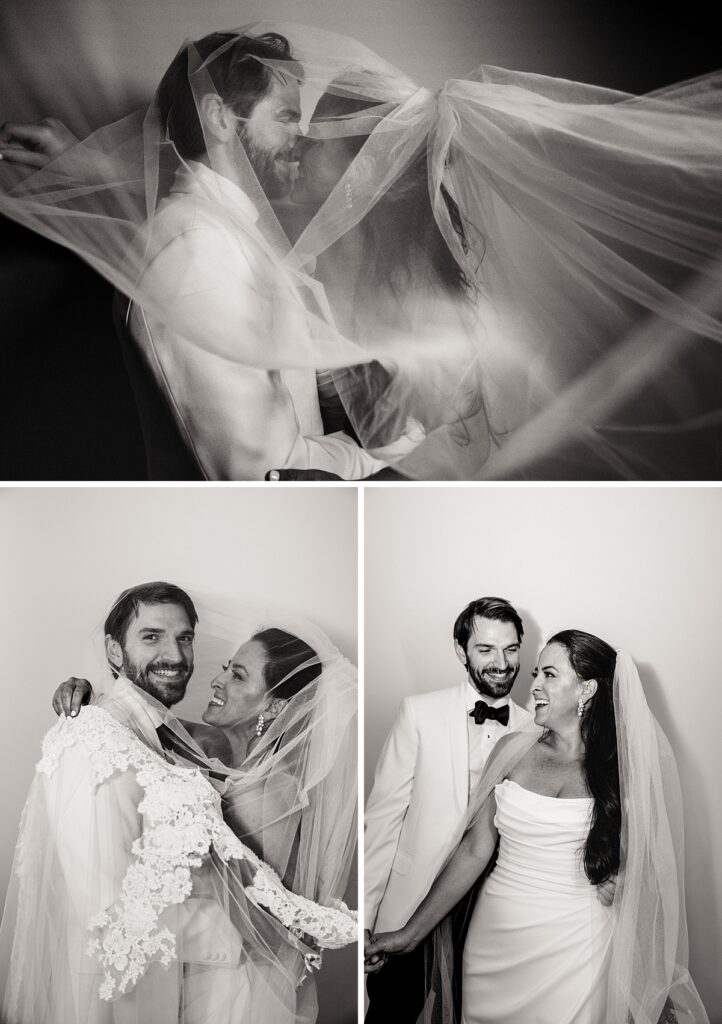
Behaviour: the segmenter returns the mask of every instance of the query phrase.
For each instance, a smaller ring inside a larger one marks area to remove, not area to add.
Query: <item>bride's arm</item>
[[[23,166],[40,169],[78,144],[79,140],[69,128],[57,118],[50,117],[31,122],[15,123],[6,121],[0,128],[0,159]]]
[[[372,936],[366,948],[366,955],[373,957],[383,953],[407,953],[412,951],[453,908],[471,887],[487,866],[495,850],[498,834],[494,821],[496,807],[493,791],[482,809],[476,822],[467,832],[447,865],[434,882],[429,892],[405,926],[398,931],[382,933]]]

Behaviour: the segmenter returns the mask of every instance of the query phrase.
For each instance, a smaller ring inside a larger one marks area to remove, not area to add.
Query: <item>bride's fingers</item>
[[[8,162],[35,168],[41,168],[76,144],[80,141],[64,123],[55,118],[43,118],[38,121],[26,123],[4,122],[0,127],[0,159]]]
[[[41,168],[48,162],[47,157],[43,154],[17,146],[0,146],[0,160],[9,163],[35,168]]]
[[[381,956],[385,959],[389,953],[395,952],[399,944],[398,940],[393,933],[382,933],[371,937],[368,949],[369,955]]]

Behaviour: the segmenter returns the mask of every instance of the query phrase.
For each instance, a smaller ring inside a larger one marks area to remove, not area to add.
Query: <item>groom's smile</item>
[[[150,604],[140,603],[136,617],[130,622],[122,643],[118,645],[113,660],[129,680],[168,707],[177,703],[183,698],[193,670],[193,650],[194,632],[186,611],[181,605],[167,602]]]
[[[473,625],[465,651],[458,646],[457,654],[466,666],[469,680],[480,695],[495,700],[508,695],[519,672],[520,642],[515,625],[511,622],[503,621],[477,616],[474,620]]]

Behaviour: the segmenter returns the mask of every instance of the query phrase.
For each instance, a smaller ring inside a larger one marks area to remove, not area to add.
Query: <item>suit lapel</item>
[[[465,811],[468,805],[469,769],[469,756],[468,733],[466,719],[466,682],[454,689],[448,712],[448,733],[451,750],[454,796],[460,810]]]

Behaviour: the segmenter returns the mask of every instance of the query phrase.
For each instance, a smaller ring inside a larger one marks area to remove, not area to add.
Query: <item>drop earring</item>
[[[345,204],[347,209],[350,210],[353,208],[353,191],[352,186],[350,181],[347,181],[344,186]]]
[[[578,700],[577,713],[580,718],[582,717],[584,711],[585,703],[584,699],[580,696]]]
[[[260,737],[263,733],[265,722],[265,717],[263,712],[259,712],[255,732],[256,737]]]

